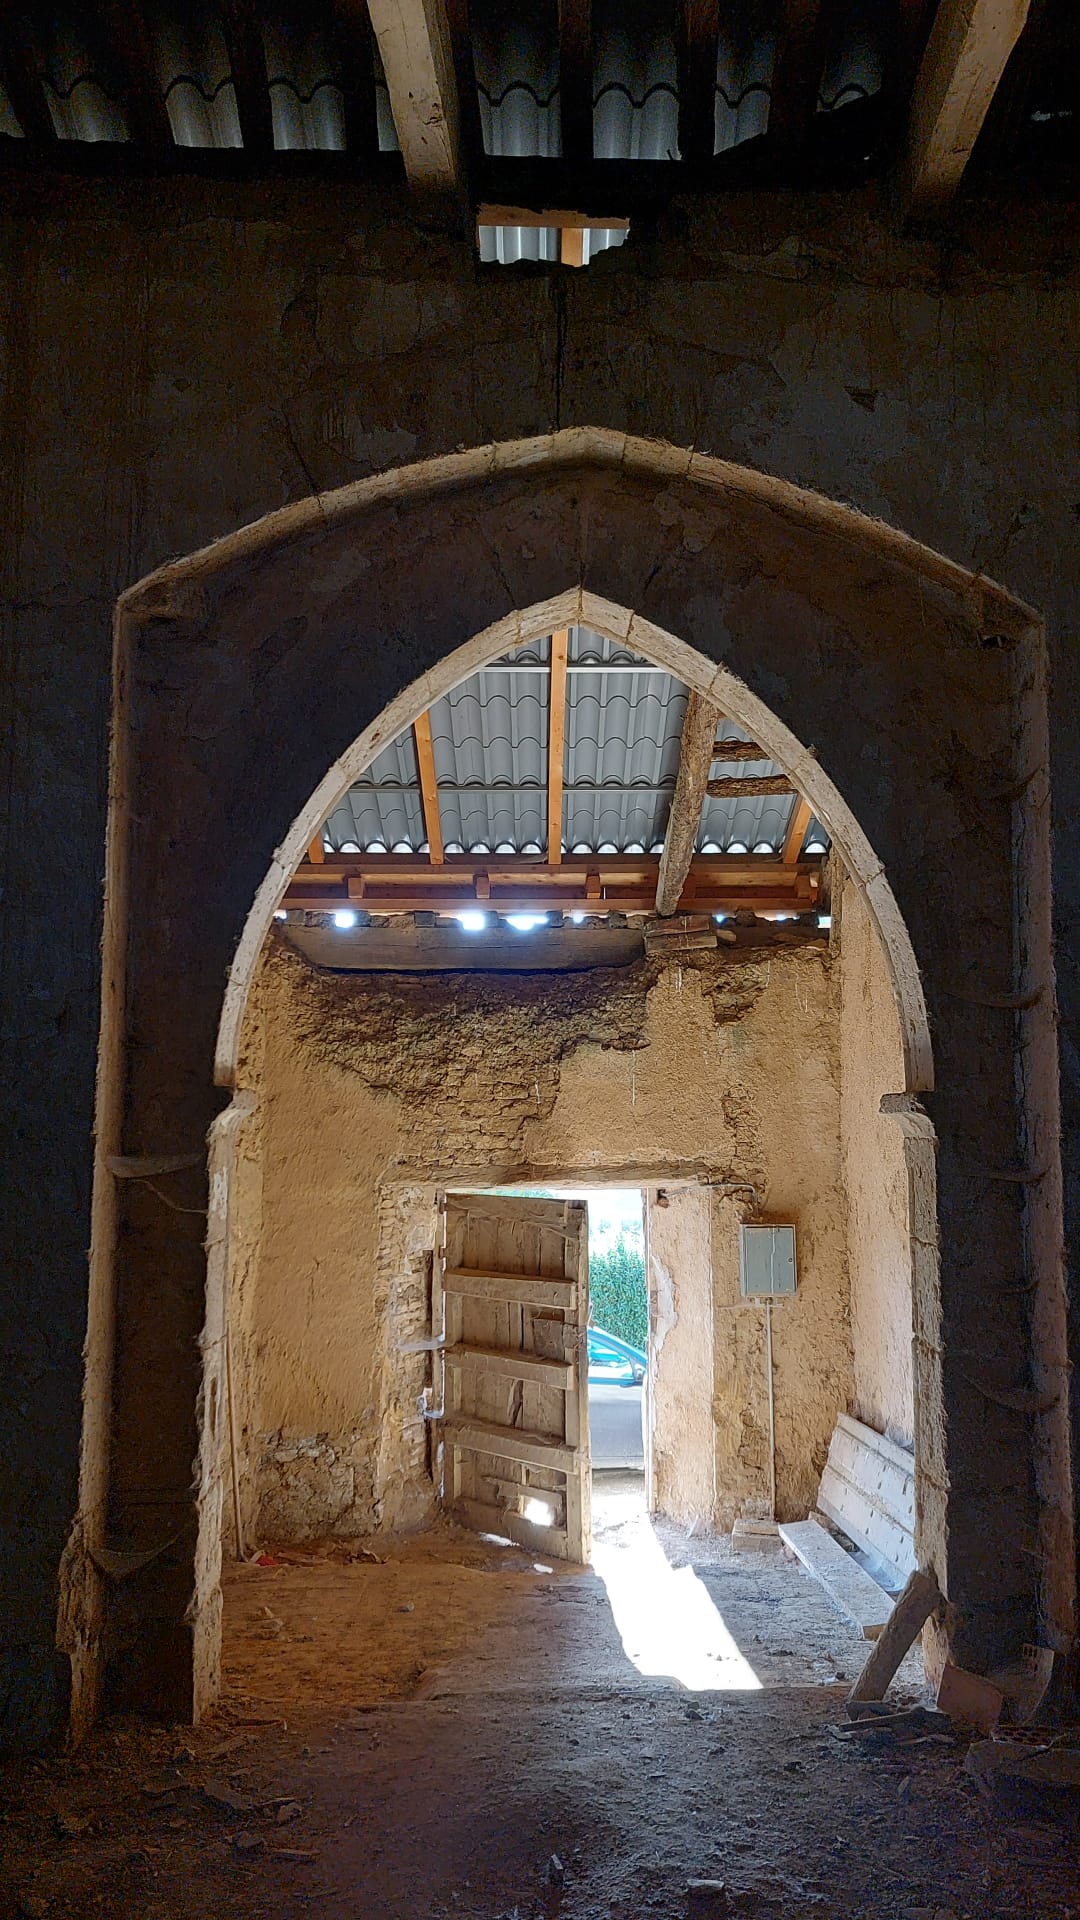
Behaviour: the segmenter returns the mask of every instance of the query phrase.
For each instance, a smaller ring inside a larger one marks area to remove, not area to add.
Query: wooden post
[[[694,852],[698,826],[715,749],[715,734],[720,715],[717,707],[698,692],[690,691],[683,728],[678,772],[659,869],[656,899],[656,915],[666,918],[677,911]]]

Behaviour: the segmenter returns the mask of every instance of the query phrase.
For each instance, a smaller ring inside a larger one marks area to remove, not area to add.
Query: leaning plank
[[[893,1609],[886,1625],[849,1694],[850,1701],[881,1700],[901,1662],[921,1631],[927,1619],[944,1602],[935,1575],[930,1569],[916,1569],[909,1578]]]
[[[444,1276],[444,1290],[449,1293],[487,1299],[516,1302],[524,1305],[569,1308],[575,1306],[577,1289],[575,1283],[545,1277],[541,1275],[513,1274],[459,1268],[447,1270]]]
[[[860,1628],[865,1638],[872,1639],[881,1633],[890,1615],[891,1603],[887,1594],[832,1538],[816,1521],[809,1519],[798,1523],[782,1523],[779,1528],[780,1537],[793,1551],[806,1569],[823,1587],[843,1614]]]
[[[447,1420],[443,1427],[444,1441],[450,1445],[510,1460],[516,1460],[569,1473],[575,1465],[575,1449],[542,1434],[485,1421]]]
[[[545,1358],[529,1353],[510,1351],[469,1343],[457,1343],[444,1349],[444,1358],[448,1363],[480,1369],[500,1377],[526,1381],[536,1381],[565,1390],[569,1389],[574,1381],[575,1370],[573,1361]]]

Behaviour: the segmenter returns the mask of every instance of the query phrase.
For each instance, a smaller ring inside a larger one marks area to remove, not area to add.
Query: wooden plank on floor
[[[515,1274],[455,1268],[447,1270],[444,1277],[444,1288],[446,1292],[478,1299],[514,1301],[524,1305],[569,1308],[576,1304],[576,1286],[569,1282],[538,1275]]]
[[[446,1363],[478,1368],[509,1379],[532,1380],[566,1391],[573,1385],[575,1374],[574,1361],[542,1358],[531,1355],[470,1343],[459,1343],[443,1349]]]
[[[808,1519],[800,1522],[779,1524],[780,1536],[806,1569],[823,1587],[840,1611],[859,1628],[866,1639],[877,1639],[892,1613],[892,1599],[858,1565],[816,1521]]]
[[[444,1439],[453,1446],[502,1458],[555,1469],[564,1473],[571,1471],[575,1464],[575,1450],[542,1434],[485,1421],[456,1419],[444,1421]]]

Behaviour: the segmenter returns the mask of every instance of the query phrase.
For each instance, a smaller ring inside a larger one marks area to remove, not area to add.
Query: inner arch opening
[[[225,1685],[321,1686],[318,1654],[259,1666],[260,1564],[314,1563],[309,1645],[326,1652],[345,1586],[375,1560],[341,1573],[341,1556],[407,1552],[418,1592],[423,1540],[441,1571],[481,1552],[536,1585],[558,1564],[592,1557],[591,1482],[575,1460],[602,1402],[584,1332],[587,1266],[573,1263],[583,1229],[566,1197],[631,1186],[644,1196],[647,1318],[639,1393],[647,1571],[598,1540],[625,1655],[647,1626],[626,1596],[655,1584],[655,1606],[668,1607],[672,1526],[703,1541],[685,1616],[702,1631],[695,1686],[808,1684],[817,1659],[841,1665],[853,1625],[781,1554],[780,1524],[813,1562],[838,1551],[884,1607],[915,1561],[916,1412],[912,1138],[922,1159],[920,1235],[933,1246],[932,1134],[913,1097],[932,1083],[925,1008],[908,936],[872,847],[811,754],[734,675],[629,613],[577,592],[487,630],[405,691],[330,771],[291,829],[251,913],[225,998],[216,1072],[236,1093],[212,1140],[221,1233],[211,1235],[211,1294],[227,1327],[230,1427],[215,1451],[227,1552],[247,1565],[226,1570]],[[758,1651],[737,1594],[751,1564],[760,1585],[821,1613],[790,1667]],[[682,882],[662,915],[656,897],[703,711],[710,738]],[[899,1489],[889,1512],[843,1503],[850,1476],[867,1484],[885,1460]],[[788,1273],[766,1286],[754,1266],[764,1243]],[[415,1652],[404,1635],[378,1685]],[[451,1625],[442,1652],[451,1663],[461,1652]]]

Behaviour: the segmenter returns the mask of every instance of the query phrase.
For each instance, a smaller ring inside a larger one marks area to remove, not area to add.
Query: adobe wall
[[[87,1281],[112,619],[117,594],[170,556],[188,553],[279,505],[407,461],[568,425],[598,424],[721,455],[843,499],[1003,582],[1047,615],[1051,694],[1049,757],[1039,754],[1040,817],[1051,824],[1060,1022],[1051,991],[1043,999],[1049,1083],[1061,1068],[1067,1244],[1080,1247],[1080,1064],[1068,1037],[1080,1022],[1080,753],[1073,719],[1080,703],[1080,563],[1072,356],[1080,309],[1074,240],[1053,212],[963,212],[948,240],[898,240],[874,196],[743,198],[709,209],[688,203],[582,273],[477,271],[470,241],[417,229],[407,196],[311,182],[80,181],[56,175],[5,180],[0,220],[0,368],[6,460],[0,521],[0,703],[7,757],[0,983],[6,1178],[0,1227],[0,1333],[11,1385],[0,1406],[0,1457],[9,1465],[0,1574],[0,1741],[39,1743],[65,1722],[69,1661],[56,1648],[58,1568],[76,1509]],[[962,1407],[957,1442],[975,1460],[1027,1452],[1028,1429],[976,1402]],[[161,676],[179,738],[194,728],[213,763],[232,737],[229,699],[193,714],[189,683]],[[1034,1581],[1033,1538],[1010,1517],[1000,1531],[1018,1543],[1000,1633],[1014,1644]],[[1026,1377],[1025,1330],[1011,1307],[985,1358],[999,1387]],[[180,1445],[135,1491],[183,1495],[197,1438],[187,1416]],[[979,834],[974,792],[994,784],[962,740],[951,773],[965,791],[957,832]],[[859,714],[868,777],[856,810],[871,806],[888,711]],[[298,635],[269,630],[253,673],[265,687]],[[977,1475],[964,1526],[984,1538],[995,1494]],[[387,678],[396,689],[428,663],[402,642]],[[150,1546],[174,1534],[174,1511],[144,1504]],[[171,1180],[176,1205],[205,1204],[195,1173]],[[194,1356],[201,1314],[193,1297],[178,1352]],[[166,1362],[193,1398],[196,1375],[170,1353]],[[1069,1268],[1074,1361],[1080,1289]],[[946,1345],[964,1346],[968,1330],[946,1318]],[[897,843],[914,829],[898,792]],[[973,1582],[993,1610],[997,1573]],[[215,901],[214,857],[205,864],[205,902]]]
[[[854,1357],[853,1413],[908,1448],[914,1445],[913,1322],[908,1183],[902,1136],[893,1119],[880,1113],[881,1097],[896,1092],[903,1079],[895,1010],[880,940],[858,889],[845,878],[833,901],[840,1012],[840,1134],[842,1179],[847,1201],[847,1248]]]
[[[399,1351],[428,1334],[435,1177],[539,1182],[679,1180],[719,1182],[691,1189],[701,1231],[666,1251],[669,1266],[658,1379],[658,1502],[662,1509],[728,1527],[737,1511],[758,1511],[768,1476],[760,1309],[738,1308],[738,1224],[753,1208],[747,1191],[724,1197],[726,1183],[747,1183],[768,1213],[796,1220],[800,1238],[800,1295],[777,1319],[778,1484],[784,1514],[806,1513],[838,1410],[850,1401],[851,1365],[838,1134],[837,996],[827,951],[814,947],[553,975],[364,976],[322,974],[276,939],[263,967],[246,1034],[245,1065],[261,1113],[261,1234],[255,1267],[246,1244],[233,1318],[233,1364],[246,1531],[254,1538],[283,1540],[414,1524],[424,1517],[430,1493],[426,1432],[418,1401],[431,1372],[426,1356]],[[714,1299],[725,1308],[714,1367],[700,1376],[700,1339]]]

